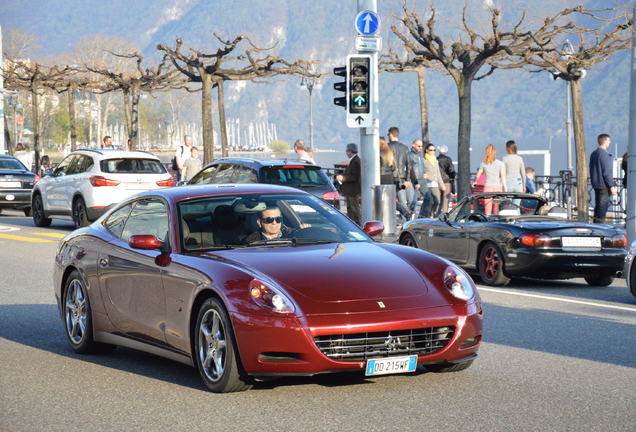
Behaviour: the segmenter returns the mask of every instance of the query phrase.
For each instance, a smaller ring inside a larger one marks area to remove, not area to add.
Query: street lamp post
[[[571,128],[572,119],[571,98],[571,82],[567,80],[566,85],[566,108],[567,112],[566,117],[566,129],[567,151],[567,169],[571,172],[573,171],[572,158],[572,151]],[[569,40],[566,40],[562,46],[563,56],[566,59],[575,54],[574,48]]]
[[[306,87],[309,93],[309,112],[310,116],[309,125],[309,144],[312,151],[315,151],[316,149],[313,142],[313,112],[312,95],[314,87],[316,83],[316,78],[310,78],[302,77],[300,85]],[[311,69],[310,72],[314,72]]]

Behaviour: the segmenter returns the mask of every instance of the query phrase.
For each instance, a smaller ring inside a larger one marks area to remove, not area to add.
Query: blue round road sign
[[[355,24],[356,30],[359,34],[367,36],[373,35],[378,31],[380,23],[379,17],[373,12],[369,11],[364,11],[359,13],[356,17]]]

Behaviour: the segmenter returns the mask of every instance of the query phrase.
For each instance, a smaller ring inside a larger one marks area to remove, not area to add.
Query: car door
[[[90,156],[78,154],[71,164],[68,170],[66,179],[64,183],[65,208],[71,210],[74,197],[82,188],[82,182],[87,181],[86,175],[86,171],[93,166],[93,160]]]
[[[429,251],[435,253],[456,263],[461,264],[465,263],[468,258],[468,244],[467,223],[465,215],[468,210],[467,206],[469,202],[464,202],[451,211],[447,216],[447,222],[440,220],[435,221],[429,228],[428,232],[423,234],[428,236]]]
[[[152,234],[161,240],[165,239],[169,224],[168,210],[166,204],[158,198],[143,198],[112,213],[105,223],[106,227],[113,235],[112,240],[101,249],[98,262],[101,286],[108,316],[117,329],[127,336],[157,344],[165,344],[165,298],[162,280],[162,270],[154,261],[161,252],[153,250],[138,250],[130,248],[128,241],[131,236],[137,234]]]
[[[65,199],[66,191],[66,187],[68,180],[67,175],[77,156],[73,154],[68,156],[59,163],[51,177],[47,179],[42,190],[43,202],[45,210],[58,213],[66,209]]]

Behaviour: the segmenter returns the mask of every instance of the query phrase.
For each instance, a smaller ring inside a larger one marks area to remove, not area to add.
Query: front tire
[[[209,298],[202,305],[199,311],[194,331],[195,349],[194,356],[197,368],[206,386],[215,393],[223,393],[244,391],[250,389],[252,385],[249,379],[242,370],[229,317],[221,302],[214,298]]]
[[[411,234],[407,233],[405,233],[400,239],[400,244],[405,246],[417,248],[417,246],[416,242],[414,238]]]
[[[73,201],[72,212],[74,224],[76,229],[89,225],[89,223],[86,205],[82,197],[78,197]]]
[[[589,276],[584,278],[588,285],[593,286],[602,287],[606,287],[612,284],[612,283],[614,279],[612,276],[608,275],[597,275],[593,276]],[[633,287],[632,290],[634,289]]]
[[[636,297],[636,270],[634,266],[634,264],[632,264],[629,275],[627,277],[628,286],[633,296]]]
[[[503,254],[497,245],[492,242],[487,242],[482,248],[479,255],[479,273],[482,280],[485,284],[493,286],[506,286],[511,280],[504,273],[504,266],[505,264]]]
[[[37,227],[47,227],[51,225],[52,219],[45,216],[44,209],[41,195],[38,193],[33,197],[32,206],[32,215],[34,223]]]

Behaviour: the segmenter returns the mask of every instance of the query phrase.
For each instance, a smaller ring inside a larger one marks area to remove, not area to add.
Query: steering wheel
[[[487,217],[485,214],[478,212],[474,213],[473,213],[468,216],[468,221],[473,222],[487,222]]]
[[[301,239],[309,239],[322,240],[333,241],[337,242],[341,240],[340,236],[335,232],[331,231],[327,229],[316,227],[309,227],[305,228],[301,228],[294,230],[291,236],[292,238]]]

